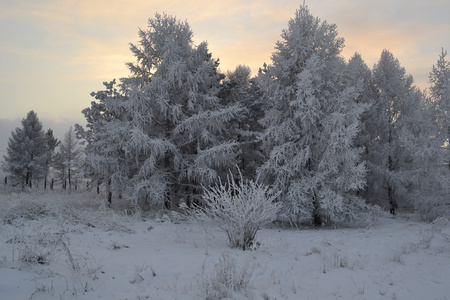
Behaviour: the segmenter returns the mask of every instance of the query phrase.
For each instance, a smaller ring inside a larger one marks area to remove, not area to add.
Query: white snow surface
[[[148,215],[137,213],[125,205],[106,208],[97,194],[73,192],[69,194],[50,192],[16,193],[0,193],[0,299],[221,299],[211,292],[220,285],[217,274],[221,271],[242,279],[235,289],[228,288],[228,299],[432,299],[439,300],[450,299],[450,221],[441,218],[432,223],[419,222],[414,214],[402,214],[393,218],[388,216],[365,228],[286,228],[274,225],[257,232],[257,247],[247,251],[228,248],[226,236],[218,227],[202,225],[176,214],[165,211],[154,212]],[[33,251],[46,254],[47,259],[44,264],[23,261]]]

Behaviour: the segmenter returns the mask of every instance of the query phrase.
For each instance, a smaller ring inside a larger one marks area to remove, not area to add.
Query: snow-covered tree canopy
[[[261,175],[281,192],[285,205],[286,217],[291,220],[314,219],[316,225],[328,219],[336,222],[354,219],[354,206],[364,207],[363,201],[353,194],[365,185],[365,165],[359,160],[360,150],[352,145],[359,130],[359,118],[366,107],[353,100],[360,94],[360,87],[353,81],[347,79],[346,62],[339,56],[343,45],[343,39],[337,36],[336,26],[313,17],[306,6],[302,6],[288,24],[288,29],[283,30],[280,41],[276,42],[276,50],[272,56],[272,65],[267,66],[260,74],[260,82],[265,83],[265,95],[272,106],[262,121],[266,128],[263,139],[264,149],[269,157],[267,161],[260,169]]]
[[[8,143],[7,154],[4,158],[5,160],[5,171],[11,175],[15,182],[15,184],[21,184],[22,186],[32,186],[33,179],[34,180],[42,179],[47,172],[49,152],[53,150],[49,150],[47,143],[46,135],[43,129],[42,125],[34,111],[30,111],[22,121],[22,128],[17,128],[12,132]]]
[[[435,107],[435,117],[439,126],[439,135],[442,140],[442,144],[448,148],[450,141],[450,62],[447,58],[447,51],[442,50],[437,63],[432,68],[429,77],[429,81],[431,85],[429,89],[431,100]],[[447,157],[447,162],[450,169],[450,159]]]
[[[121,190],[126,189],[135,201],[142,199],[152,204],[170,203],[175,204],[182,198],[201,191],[200,184],[209,185],[226,172],[235,162],[238,146],[231,131],[227,127],[227,123],[236,118],[242,110],[238,105],[225,105],[218,96],[221,81],[225,76],[217,72],[218,60],[214,60],[208,50],[207,44],[194,45],[192,38],[193,34],[187,22],[182,22],[171,16],[156,14],[154,18],[148,20],[148,29],[139,31],[140,42],[129,46],[137,61],[127,64],[131,73],[130,77],[121,79],[120,92],[116,91],[113,86],[115,82],[108,84],[111,88],[93,95],[101,102],[93,102],[91,108],[86,110],[85,115],[92,128],[84,135],[91,139],[89,149],[91,159],[103,152],[100,156],[106,160],[112,185]],[[108,135],[100,139],[92,138],[103,134]]]
[[[348,62],[341,55],[345,40],[338,36],[337,27],[312,15],[307,6],[302,5],[282,32],[269,65],[264,64],[257,77],[251,78],[250,69],[242,64],[225,76],[218,71],[219,60],[212,57],[206,42],[196,45],[193,41],[193,33],[188,23],[165,14],[158,14],[149,19],[147,28],[139,30],[139,40],[129,45],[135,61],[127,63],[130,73],[129,77],[104,83],[106,89],[91,94],[96,99],[83,112],[88,123],[86,128],[76,127],[77,134],[85,140],[86,174],[99,183],[106,183],[110,200],[112,191],[138,202],[175,208],[180,201],[191,202],[202,201],[201,192],[219,179],[226,180],[226,175],[238,164],[245,179],[259,179],[268,184],[279,194],[277,201],[284,203],[279,218],[295,222],[308,220],[316,224],[361,221],[372,208],[362,200],[389,206],[394,214],[400,200],[405,204],[422,191],[445,191],[445,173],[431,171],[442,166],[450,124],[448,120],[449,66],[444,50],[430,76],[431,87],[429,100],[413,83],[413,79],[390,52],[385,50],[371,71],[357,52]],[[431,178],[427,183],[418,179],[424,176]]]
[[[68,184],[69,192],[72,187],[72,183],[73,179],[77,177],[78,174],[82,172],[81,168],[82,150],[77,139],[74,131],[72,125],[66,132],[63,139],[60,144],[55,158],[55,163],[54,167],[56,170],[59,177],[63,183],[63,187],[66,188],[66,184]]]

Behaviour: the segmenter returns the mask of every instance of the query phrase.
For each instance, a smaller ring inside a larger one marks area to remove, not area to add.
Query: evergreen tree
[[[81,111],[85,116],[87,123],[86,129],[76,123],[75,130],[78,138],[83,140],[85,157],[84,166],[85,173],[93,182],[97,187],[97,193],[102,183],[106,184],[106,189],[108,196],[108,202],[111,203],[113,190],[119,193],[123,192],[126,184],[121,181],[121,178],[128,176],[121,175],[129,170],[121,166],[120,159],[124,157],[123,152],[121,148],[125,141],[125,136],[126,132],[120,132],[115,122],[124,118],[124,106],[125,97],[119,93],[115,87],[116,81],[114,80],[110,82],[104,82],[105,90],[90,94],[96,100],[91,102],[91,106]]]
[[[262,134],[263,128],[259,121],[263,118],[266,105],[262,92],[255,79],[250,77],[251,71],[248,66],[238,65],[234,71],[228,71],[226,80],[222,83],[219,96],[226,104],[239,104],[244,110],[233,123],[228,126],[234,133],[238,140],[240,149],[238,157],[238,164],[244,178],[255,180],[256,175],[256,170],[263,162],[265,158],[261,150],[261,143],[260,139]],[[239,175],[235,179],[240,180]]]
[[[408,125],[408,130],[403,130],[401,139],[401,143],[409,150],[411,159],[407,162],[411,165],[409,175],[412,185],[408,187],[409,197],[408,197],[423,220],[432,221],[441,216],[448,218],[450,217],[450,200],[448,196],[450,191],[450,181],[449,170],[445,164],[446,156],[446,150],[442,145],[442,137],[436,134],[439,130],[440,126],[435,118],[435,103],[426,98],[420,93],[420,108],[415,110]]]
[[[57,155],[57,170],[60,176],[64,188],[66,187],[66,183],[68,183],[69,191],[71,191],[73,178],[77,176],[81,171],[80,167],[81,163],[82,151],[78,143],[78,139],[77,139],[73,130],[72,125],[66,132],[64,137],[61,143],[60,143]]]
[[[187,22],[181,22],[172,16],[156,14],[154,19],[150,19],[148,31],[140,31],[140,47],[131,44],[131,50],[137,59],[136,63],[128,65],[132,74],[130,78],[123,80],[124,85],[130,93],[129,103],[132,113],[139,109],[141,114],[134,113],[131,120],[135,133],[139,135],[141,141],[148,143],[130,144],[132,152],[140,151],[144,156],[139,163],[141,166],[136,185],[149,191],[154,188],[155,182],[147,180],[155,174],[161,179],[167,201],[174,208],[179,198],[192,198],[192,195],[201,191],[201,185],[210,185],[220,176],[225,177],[228,170],[235,162],[237,145],[227,128],[226,124],[242,110],[237,106],[227,106],[222,104],[217,96],[223,76],[217,72],[218,61],[211,58],[206,42],[194,47],[192,40],[192,32]],[[157,175],[163,169],[165,174]]]
[[[413,121],[410,125],[414,134],[408,136],[411,141],[408,146],[410,149],[414,149],[415,159],[413,162],[416,169],[414,190],[412,195],[413,203],[421,218],[427,221],[432,221],[439,217],[450,217],[449,195],[450,189],[450,176],[447,164],[449,163],[448,144],[450,133],[450,120],[449,116],[450,102],[450,64],[446,59],[446,53],[443,49],[436,65],[434,65],[430,74],[430,96],[427,98],[423,97],[421,108],[412,117]]]
[[[340,55],[344,42],[342,38],[338,38],[335,26],[312,16],[306,6],[302,6],[296,13],[294,18],[289,21],[288,28],[282,31],[282,40],[276,43],[276,50],[272,56],[272,65],[266,66],[260,73],[260,82],[264,83],[265,96],[274,105],[265,115],[263,123],[266,127],[263,139],[263,145],[269,159],[260,169],[261,175],[279,191],[284,204],[285,216],[292,221],[312,220],[317,225],[327,221],[337,222],[362,220],[362,214],[367,208],[363,200],[354,194],[364,187],[366,168],[359,158],[361,149],[354,147],[353,142],[359,130],[359,118],[366,107],[353,100],[360,94],[360,88],[348,79],[346,64]]]
[[[355,53],[349,60],[347,66],[347,76],[350,84],[361,87],[359,95],[354,100],[356,103],[364,105],[368,108],[370,108],[375,95],[372,77],[372,73],[369,67],[367,66],[359,53]],[[369,156],[369,148],[367,147],[371,138],[370,133],[370,129],[366,124],[371,112],[370,109],[366,109],[362,114],[360,120],[359,131],[354,140],[354,146],[363,148],[361,155],[361,161],[367,161]],[[370,198],[369,195],[368,185],[367,184],[363,190],[358,191],[359,195],[366,199]]]
[[[390,212],[395,215],[399,202],[407,203],[415,184],[416,175],[420,172],[421,167],[417,162],[416,149],[424,147],[429,136],[424,138],[421,134],[431,134],[424,129],[430,124],[418,128],[417,125],[424,119],[420,117],[423,106],[423,96],[419,89],[413,85],[413,79],[400,64],[398,60],[389,51],[383,50],[380,59],[373,69],[373,84],[375,93],[365,126],[369,131],[370,141],[367,146],[368,152],[369,180],[369,193],[371,202],[383,203],[387,200]]]
[[[447,157],[446,162],[450,170],[450,151],[449,147],[450,139],[450,61],[446,60],[447,52],[442,49],[441,53],[437,62],[432,68],[429,77],[429,81],[431,85],[429,89],[431,101],[434,105],[435,109],[435,116],[438,126],[438,135],[442,141],[442,145],[447,149]]]
[[[47,167],[47,172],[45,173],[44,184],[44,189],[47,187],[48,175],[49,168],[54,164],[55,154],[55,150],[58,145],[59,145],[60,141],[56,138],[54,137],[52,129],[48,129],[45,135],[47,150],[48,150],[47,155],[46,165]],[[53,188],[53,186],[50,187]]]
[[[375,96],[372,78],[372,73],[370,69],[366,64],[359,53],[355,53],[349,60],[347,66],[347,74],[350,83],[361,88],[358,96],[354,99],[357,103],[365,105],[368,108],[371,106],[372,100]],[[365,126],[366,121],[369,117],[369,109],[367,109],[363,113],[361,119],[360,129],[356,138],[355,139],[355,145],[359,146],[363,146],[367,145],[369,139],[370,139],[368,131],[369,129]],[[367,150],[366,148],[362,156],[364,160],[364,158],[367,154]]]
[[[5,171],[10,174],[15,184],[21,184],[23,189],[26,186],[32,187],[32,183],[42,178],[47,173],[48,165],[47,167],[48,152],[45,133],[42,128],[42,125],[34,111],[30,111],[22,121],[22,128],[17,128],[12,132],[8,143],[7,154],[4,158],[5,160]]]
[[[156,204],[176,207],[180,199],[185,198],[189,201],[199,198],[202,185],[207,186],[221,176],[225,178],[229,168],[235,164],[238,146],[226,125],[242,111],[237,105],[225,105],[218,96],[223,75],[217,72],[218,60],[212,59],[205,42],[196,47],[192,40],[192,32],[187,22],[181,22],[172,16],[156,14],[148,23],[148,29],[139,31],[140,42],[136,45],[132,44],[130,48],[137,62],[127,64],[132,76],[121,79],[120,92],[114,91],[94,93],[99,102],[93,102],[91,107],[84,112],[90,127],[88,131],[77,130],[88,139],[87,153],[91,165],[95,162],[107,162],[110,181],[113,188],[126,191],[134,201],[143,200],[152,205]],[[97,138],[105,133],[105,139]]]

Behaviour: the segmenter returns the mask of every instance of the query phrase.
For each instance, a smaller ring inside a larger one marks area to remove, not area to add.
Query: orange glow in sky
[[[134,61],[127,44],[138,41],[137,28],[146,28],[148,18],[163,12],[188,21],[194,33],[194,43],[207,41],[213,57],[220,59],[222,71],[232,70],[239,64],[249,65],[255,75],[264,62],[270,63],[270,57],[283,29],[303,1],[275,0],[251,1],[247,0],[209,1],[101,0],[91,1],[83,0],[0,1],[0,63],[0,81],[1,95],[0,124],[6,133],[0,133],[0,150],[4,149],[11,130],[20,125],[20,121],[31,109],[35,110],[46,128],[54,126],[62,128],[60,134],[67,130],[70,125],[84,120],[80,110],[90,105],[90,92],[102,89],[102,82],[129,75],[124,63]],[[450,50],[450,2],[446,0],[421,1],[417,0],[376,1],[356,0],[316,0],[306,2],[312,14],[327,22],[337,24],[340,36],[344,38],[346,46],[342,54],[349,59],[357,50],[371,69],[384,48],[390,50],[413,77],[419,87],[426,88],[428,74],[437,60],[442,48]]]

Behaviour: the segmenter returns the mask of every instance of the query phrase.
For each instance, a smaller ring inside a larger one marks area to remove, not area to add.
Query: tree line
[[[341,55],[345,40],[338,36],[337,26],[313,16],[304,4],[297,11],[275,45],[270,64],[264,64],[253,78],[250,69],[243,64],[223,75],[219,70],[219,60],[212,57],[206,42],[195,45],[190,25],[166,14],[158,14],[148,20],[148,29],[139,29],[139,41],[129,47],[136,60],[127,64],[130,76],[104,83],[105,89],[90,94],[94,99],[89,107],[82,111],[87,121],[87,126],[74,125],[76,136],[84,143],[82,173],[94,182],[105,184],[111,202],[113,192],[142,205],[176,208],[182,203],[188,206],[201,205],[203,190],[219,182],[227,182],[229,176],[254,180],[272,187],[278,196],[276,201],[283,203],[278,219],[292,222],[333,223],[358,221],[377,204],[395,214],[400,206],[414,207],[426,220],[450,213],[449,189],[450,185],[449,145],[450,129],[450,64],[443,49],[429,76],[430,87],[427,92],[421,91],[396,57],[386,49],[372,69],[357,52],[347,61]],[[44,175],[48,164],[48,152],[36,149],[52,149],[41,132],[38,139],[31,130],[28,138],[36,144],[20,143],[27,121],[12,134],[5,159],[7,171],[20,179],[26,186],[37,172]],[[35,149],[27,153],[34,163],[22,164],[17,156],[24,149]]]
[[[36,113],[32,109],[22,121],[22,127],[18,127],[12,132],[8,142],[7,154],[4,158],[3,168],[9,176],[5,178],[5,184],[9,184],[13,186],[18,186],[23,190],[26,188],[33,188],[33,185],[43,182],[43,187],[53,189],[55,176],[61,183],[63,189],[71,189],[77,187],[72,185],[74,178],[83,177],[82,168],[83,153],[78,140],[72,127],[67,130],[62,140],[55,139],[52,128],[45,131]]]

